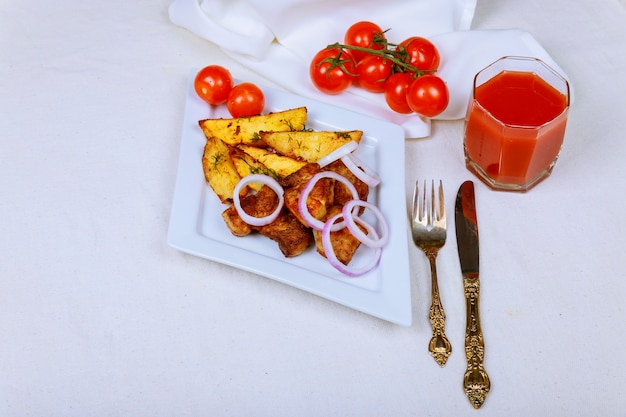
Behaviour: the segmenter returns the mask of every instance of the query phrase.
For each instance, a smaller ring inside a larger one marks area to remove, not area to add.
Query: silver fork
[[[439,183],[437,198],[435,198],[435,184],[433,179],[429,193],[424,180],[423,189],[420,194],[419,182],[416,181],[414,192],[411,227],[414,242],[424,253],[429,260],[431,273],[431,301],[429,316],[433,334],[429,344],[429,352],[440,366],[444,366],[452,350],[451,345],[445,334],[445,314],[439,292],[436,265],[436,260],[439,250],[446,243],[446,222],[443,187],[441,179]]]

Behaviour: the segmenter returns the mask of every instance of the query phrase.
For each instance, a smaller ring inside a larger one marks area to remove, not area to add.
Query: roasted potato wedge
[[[253,144],[259,141],[259,132],[264,131],[298,131],[304,129],[307,118],[307,110],[305,106],[291,109],[254,116],[226,119],[204,119],[197,122],[207,138],[212,137],[218,137],[223,141],[231,145],[244,144]]]
[[[233,146],[228,146],[229,150],[229,156],[236,170],[241,178],[253,174],[264,174],[272,177],[278,179],[277,175],[269,169],[265,165],[242,150]],[[260,183],[251,183],[247,186],[257,191],[264,185]]]
[[[262,143],[274,149],[279,153],[292,158],[309,162],[316,162],[333,151],[351,141],[355,141],[360,144],[363,132],[359,130],[349,131],[305,131],[295,131],[275,132],[263,131],[259,133]]]
[[[239,145],[238,148],[261,163],[278,177],[283,178],[299,170],[302,166],[306,165],[306,162],[298,160],[278,154],[270,150],[247,145]]]
[[[220,139],[216,137],[211,137],[207,139],[204,149],[202,160],[202,164],[205,177],[207,181],[222,203],[227,203],[232,202],[234,189],[241,178],[234,165],[229,155],[229,147]]]

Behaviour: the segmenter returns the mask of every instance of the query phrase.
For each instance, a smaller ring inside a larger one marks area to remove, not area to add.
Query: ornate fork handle
[[[474,408],[477,409],[481,407],[490,389],[490,380],[484,368],[484,341],[480,323],[479,308],[479,281],[478,277],[469,277],[465,276],[463,281],[464,283],[464,291],[466,302],[466,317],[465,350],[467,362],[467,369],[464,376],[464,387],[466,395]]]
[[[438,251],[435,247],[425,251],[430,263],[431,273],[431,303],[429,313],[429,318],[433,334],[429,344],[429,351],[437,363],[442,367],[445,365],[452,350],[451,344],[445,334],[445,325],[446,317],[439,293],[436,266],[436,258]]]

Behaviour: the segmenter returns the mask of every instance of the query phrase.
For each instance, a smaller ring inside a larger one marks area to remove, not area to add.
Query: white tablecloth
[[[576,88],[563,151],[552,176],[527,194],[495,193],[476,181],[481,242],[482,314],[486,343],[486,365],[493,387],[480,411],[473,410],[462,391],[465,309],[457,255],[452,237],[439,257],[440,287],[448,318],[447,331],[455,350],[443,369],[427,354],[429,279],[426,257],[409,243],[414,322],[409,328],[392,324],[272,280],[183,253],[167,246],[166,238],[176,174],[188,69],[214,63],[228,66],[236,77],[264,84],[266,80],[235,62],[210,43],[169,22],[167,11],[170,0],[89,2],[0,2],[0,192],[0,416],[465,416],[626,416],[626,322],[626,277],[621,264],[626,246],[624,208],[626,71],[626,3],[622,0],[478,1],[472,29],[520,28],[531,32],[568,74]],[[436,121],[429,138],[406,141],[406,180],[407,202],[415,178],[443,178],[449,203],[463,180],[475,178],[463,167],[462,121]]]

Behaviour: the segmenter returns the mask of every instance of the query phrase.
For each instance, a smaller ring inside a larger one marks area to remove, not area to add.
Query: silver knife
[[[484,368],[484,341],[480,322],[479,309],[479,242],[474,190],[474,182],[466,181],[461,186],[457,195],[455,207],[455,221],[458,251],[463,278],[463,284],[466,303],[466,318],[465,349],[467,364],[467,369],[464,376],[464,390],[473,407],[477,409],[481,407],[490,389],[490,380]]]

